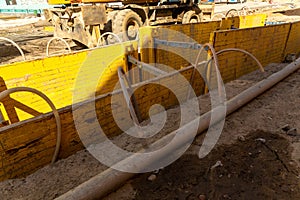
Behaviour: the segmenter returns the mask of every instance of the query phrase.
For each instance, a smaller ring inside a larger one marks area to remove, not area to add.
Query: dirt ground
[[[228,117],[217,147],[205,159],[199,159],[197,156],[203,137],[198,137],[188,152],[177,161],[158,173],[148,173],[136,178],[119,190],[109,196],[105,200],[116,199],[263,199],[300,199],[300,192],[299,169],[300,153],[300,136],[299,130],[300,122],[298,118],[300,113],[299,102],[300,71],[298,71],[272,89]],[[256,72],[243,77],[228,84],[226,88],[226,93],[231,96],[250,86],[259,79],[260,73]],[[268,74],[279,69],[282,65],[273,65],[268,66]],[[219,162],[220,166],[214,167]],[[154,177],[156,180],[148,180]]]
[[[298,71],[270,90],[227,118],[222,134],[217,146],[208,156],[201,160],[196,156],[202,142],[203,136],[198,137],[188,151],[176,162],[158,172],[143,174],[132,180],[119,190],[110,195],[105,199],[202,199],[205,195],[205,199],[300,199],[299,169],[300,155],[300,122],[298,118],[300,113],[299,107],[300,87],[300,71]],[[85,150],[83,150],[66,159],[61,160],[54,164],[46,166],[35,173],[25,178],[5,181],[0,183],[0,199],[52,199],[62,194],[106,169]],[[227,84],[226,91],[228,99],[265,77],[281,69],[286,64],[272,64],[266,68],[266,74],[257,71]],[[178,121],[178,108],[174,108],[168,111],[174,124]],[[206,102],[208,97],[205,96],[199,99],[207,110]],[[171,131],[175,128],[170,125],[165,131]],[[149,181],[150,176],[156,180]],[[221,166],[214,166],[217,162]]]
[[[278,134],[256,130],[248,134],[243,141],[237,141],[231,145],[222,145],[212,151],[207,158],[200,160],[194,153],[186,154],[170,166],[156,174],[157,179],[153,181],[148,181],[149,174],[143,175],[130,182],[134,192],[133,199],[200,199],[205,196],[208,199],[300,199],[300,192],[298,172],[296,167],[290,163],[291,159],[289,143],[286,138]],[[219,167],[215,163],[220,163]],[[112,199],[121,199],[113,197]],[[132,199],[127,197],[123,199]]]
[[[20,47],[24,54],[26,60],[30,60],[42,58],[47,56],[46,51],[48,42],[53,38],[53,32],[49,30],[45,29],[45,26],[50,25],[44,21],[40,21],[33,24],[28,24],[23,26],[4,29],[5,28],[0,28],[0,36],[5,37],[13,41]],[[0,64],[7,64],[15,62],[23,61],[24,60],[21,54],[15,46],[8,42],[0,40]],[[50,56],[56,54],[61,54],[69,52],[66,46],[62,41],[58,40],[53,40],[49,45],[48,51]],[[76,49],[75,44],[70,40],[66,40],[70,46],[72,50]]]
[[[300,122],[299,118],[300,114],[299,104],[300,100],[300,71],[298,71],[271,89],[231,115],[227,117],[221,137],[217,145],[211,153],[203,159],[199,159],[197,155],[203,139],[203,135],[196,138],[189,150],[179,159],[169,166],[157,172],[142,174],[127,183],[121,188],[108,196],[105,200],[116,199],[205,199],[255,199],[259,200],[272,199],[287,199],[296,200],[300,199]],[[25,178],[9,180],[0,183],[0,199],[6,200],[15,199],[29,200],[42,199],[53,199],[73,188],[108,168],[102,165],[85,150],[83,150],[65,159],[43,168]],[[226,94],[229,99],[271,74],[283,68],[286,64],[270,64],[263,75],[259,70],[226,84]],[[19,28],[21,32],[32,31],[31,36],[43,36],[45,40],[29,41],[21,41],[23,49],[28,51],[27,55],[31,58],[45,55],[45,47],[50,36],[40,28],[32,30]],[[179,114],[179,108],[173,108],[168,111],[171,121],[164,129],[166,133],[175,129],[180,118]],[[199,99],[203,113],[209,109],[209,96],[204,96]],[[10,56],[1,58],[2,64],[12,62],[21,57]],[[1,35],[5,33],[12,38],[19,38],[11,34],[14,30],[4,32],[0,30]],[[126,141],[126,144],[134,148],[137,144]],[[119,143],[123,144],[125,140],[121,138]],[[26,37],[18,39],[23,40],[29,36],[26,32]]]

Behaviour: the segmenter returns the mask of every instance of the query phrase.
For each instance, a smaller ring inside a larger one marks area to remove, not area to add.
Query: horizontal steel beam
[[[159,68],[153,66],[149,64],[139,61],[133,57],[132,56],[128,56],[128,62],[129,62],[139,67],[139,68],[149,72],[157,76],[165,75],[168,73],[164,71],[159,69]]]
[[[193,49],[197,50],[201,49],[202,45],[197,43],[187,42],[171,41],[166,40],[162,40],[154,38],[154,44],[156,48],[156,45],[162,45],[174,47],[184,48],[189,49]]]

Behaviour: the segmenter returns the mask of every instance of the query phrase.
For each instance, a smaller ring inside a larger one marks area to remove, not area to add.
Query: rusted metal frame
[[[129,110],[131,116],[135,125],[138,126],[139,126],[141,121],[142,121],[141,115],[134,95],[134,91],[131,85],[131,83],[129,79],[127,77],[122,67],[119,67],[118,70],[118,74],[119,80],[124,97]],[[127,82],[127,86],[126,85]],[[128,86],[128,88],[126,87]]]
[[[149,64],[139,61],[133,57],[132,56],[128,56],[128,62],[129,62],[135,65],[140,69],[142,69],[151,73],[157,76],[165,75],[168,73],[155,67]]]
[[[162,40],[154,38],[154,45],[156,48],[156,45],[163,45],[172,47],[176,47],[190,49],[198,50],[202,48],[202,45],[198,43],[188,42],[171,41],[166,40]]]

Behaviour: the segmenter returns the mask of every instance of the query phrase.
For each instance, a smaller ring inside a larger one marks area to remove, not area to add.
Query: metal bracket
[[[138,126],[140,125],[141,117],[140,112],[138,108],[134,94],[133,88],[131,87],[131,83],[127,77],[122,67],[119,67],[118,70],[118,74],[119,80],[124,97],[129,110],[131,116],[133,120],[135,125]],[[128,87],[127,89],[126,84],[127,82]],[[131,97],[132,95],[132,99],[131,101]]]
[[[187,42],[171,41],[166,40],[162,40],[154,38],[154,42],[155,48],[157,44],[158,46],[158,44],[167,46],[176,47],[190,49],[198,50],[202,48],[202,45],[197,43]]]
[[[129,62],[135,65],[139,68],[149,72],[157,76],[165,75],[168,73],[155,67],[149,64],[142,62],[131,56],[128,56],[128,62]]]

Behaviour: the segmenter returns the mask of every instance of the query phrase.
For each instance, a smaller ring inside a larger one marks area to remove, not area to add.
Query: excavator
[[[44,10],[44,14],[47,20],[53,24],[54,28],[54,35],[57,37],[71,39],[78,45],[92,48],[97,46],[100,38],[106,33],[118,35],[119,39],[123,41],[134,40],[137,36],[137,31],[139,27],[146,26],[153,26],[167,24],[182,24],[202,22],[211,18],[214,10],[214,1],[180,0],[48,0],[48,4],[52,7]]]

